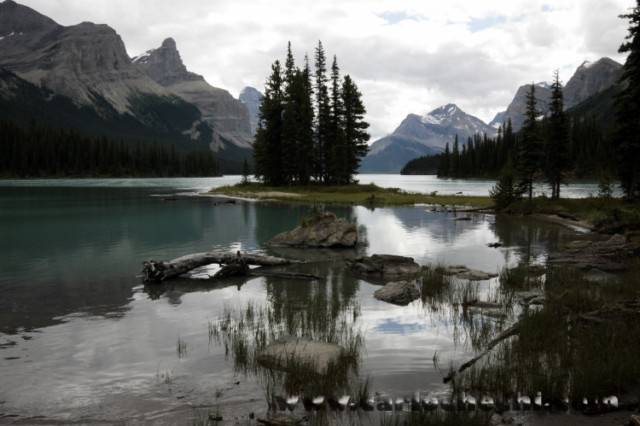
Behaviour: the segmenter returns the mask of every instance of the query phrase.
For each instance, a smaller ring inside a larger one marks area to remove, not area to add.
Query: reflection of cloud
[[[505,265],[505,257],[501,251],[489,248],[487,244],[499,240],[492,226],[493,216],[483,215],[472,215],[473,221],[456,221],[454,214],[428,211],[421,208],[393,208],[377,209],[373,212],[364,208],[354,208],[359,223],[367,228],[369,254],[393,254],[413,257],[418,263],[425,264],[429,263],[460,264],[488,272],[496,272]]]
[[[399,334],[405,335],[409,334],[413,334],[420,331],[423,331],[425,328],[424,324],[416,323],[401,323],[394,319],[386,319],[383,323],[376,326],[375,330],[382,333]]]

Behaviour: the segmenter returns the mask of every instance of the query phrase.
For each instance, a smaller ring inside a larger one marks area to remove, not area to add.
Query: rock
[[[470,269],[465,266],[461,265],[454,265],[454,266],[445,267],[444,274],[449,275],[455,276],[458,278],[473,281],[487,280],[498,276],[498,273],[489,273]]]
[[[420,297],[420,292],[415,281],[399,281],[388,283],[383,287],[375,291],[374,297],[379,300],[396,305],[405,306]]]
[[[415,262],[413,258],[393,255],[381,255],[375,254],[369,257],[361,257],[349,262],[352,271],[361,274],[369,276],[376,276],[384,278],[389,278],[414,275],[420,272],[420,266]]]
[[[284,371],[300,368],[307,368],[319,374],[326,372],[329,366],[338,362],[344,351],[343,348],[336,344],[308,340],[296,338],[291,338],[278,341],[269,345],[257,355],[257,359],[258,363],[267,368]]]
[[[358,238],[356,226],[345,219],[336,217],[333,213],[326,212],[315,216],[293,230],[277,235],[268,243],[275,246],[296,247],[327,248],[352,248],[356,246]]]
[[[490,243],[486,245],[490,248],[498,248],[503,246],[503,244],[498,242],[494,242],[496,243]]]

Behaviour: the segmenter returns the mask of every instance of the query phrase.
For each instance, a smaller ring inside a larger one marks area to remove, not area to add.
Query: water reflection
[[[219,402],[252,398],[277,387],[292,392],[302,386],[280,371],[271,377],[239,376],[237,356],[225,357],[224,345],[209,344],[208,323],[231,318],[229,325],[248,324],[246,316],[249,306],[269,319],[265,324],[250,323],[266,332],[265,344],[290,334],[342,345],[352,355],[348,370],[335,374],[337,391],[354,392],[369,377],[371,389],[408,395],[417,390],[443,390],[442,379],[450,363],[458,363],[474,353],[484,337],[510,320],[478,316],[454,304],[470,296],[468,283],[455,283],[452,291],[438,290],[403,308],[375,300],[372,293],[380,286],[352,276],[344,267],[344,258],[361,254],[384,253],[412,256],[421,264],[461,264],[489,272],[544,257],[550,246],[564,240],[566,231],[536,222],[474,214],[469,221],[458,221],[453,213],[431,212],[424,208],[331,208],[339,215],[356,221],[366,237],[366,245],[352,251],[278,250],[273,253],[311,261],[298,270],[326,278],[318,282],[259,277],[218,282],[178,281],[155,287],[142,287],[136,277],[143,259],[168,259],[213,248],[251,250],[265,250],[264,243],[274,235],[298,224],[309,207],[250,203],[224,204],[208,199],[184,199],[168,201],[148,196],[156,190],[99,188],[5,189],[0,192],[0,234],[5,239],[0,249],[0,345],[3,411],[47,415],[95,414],[117,394],[128,395],[142,408],[157,397],[166,404],[208,404],[219,389],[225,389]],[[473,284],[474,294],[494,299],[497,280]],[[186,355],[180,359],[175,352],[178,340],[186,343]],[[254,344],[250,326],[240,335],[250,346]],[[497,240],[505,245],[498,250],[486,246]],[[330,385],[316,382],[315,391]],[[160,376],[173,378],[168,385]],[[124,410],[113,416],[132,414]]]

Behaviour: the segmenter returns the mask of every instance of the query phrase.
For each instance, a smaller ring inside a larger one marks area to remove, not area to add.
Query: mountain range
[[[0,2],[0,110],[5,118],[24,123],[33,120],[52,126],[74,128],[86,133],[120,139],[132,139],[172,143],[182,150],[202,149],[208,147],[217,154],[224,170],[239,169],[242,159],[251,157],[253,138],[251,116],[248,106],[223,89],[210,86],[202,76],[188,71],[181,58],[174,40],[168,37],[161,46],[133,59],[128,56],[124,42],[114,29],[107,25],[85,22],[70,26],[63,26],[30,8],[8,0]]]
[[[486,133],[491,136],[496,133],[496,129],[489,126],[478,118],[466,113],[454,104],[448,104],[423,115],[409,114],[392,134],[376,141],[370,147],[368,154],[363,160],[360,171],[365,172],[398,173],[407,162],[417,157],[439,153],[444,149],[447,143],[452,143],[457,134],[463,144],[467,138],[477,133]]]
[[[409,114],[392,134],[375,141],[370,147],[369,153],[363,160],[360,171],[366,173],[398,173],[408,161],[423,156],[436,154],[442,151],[447,143],[452,144],[457,134],[461,144],[465,144],[468,137],[478,133],[494,136],[499,127],[510,119],[515,132],[522,127],[526,109],[526,95],[530,88],[530,84],[518,88],[513,99],[505,111],[499,113],[488,125],[478,118],[466,113],[453,104],[442,106],[425,115]],[[610,121],[614,94],[622,71],[622,65],[609,58],[603,58],[595,62],[585,62],[579,66],[574,74],[564,87],[565,110],[593,114],[602,121]],[[549,103],[551,96],[551,84],[543,82],[535,84],[535,91],[539,115],[546,115],[549,111]]]

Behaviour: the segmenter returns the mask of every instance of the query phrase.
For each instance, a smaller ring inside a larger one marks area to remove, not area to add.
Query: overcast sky
[[[158,46],[167,37],[174,37],[187,68],[202,75],[213,85],[227,89],[235,96],[247,84],[262,90],[271,63],[284,55],[287,40],[291,41],[297,58],[301,61],[305,51],[312,55],[314,46],[321,38],[329,55],[336,54],[343,72],[351,74],[362,89],[374,139],[390,133],[408,113],[422,114],[450,102],[488,122],[507,106],[520,84],[550,80],[554,69],[559,69],[565,83],[582,62],[606,56],[623,61],[617,50],[626,33],[626,23],[617,17],[635,4],[635,0],[410,0],[406,1],[392,0],[17,0],[66,25],[87,21],[110,24],[122,36],[131,57]]]

